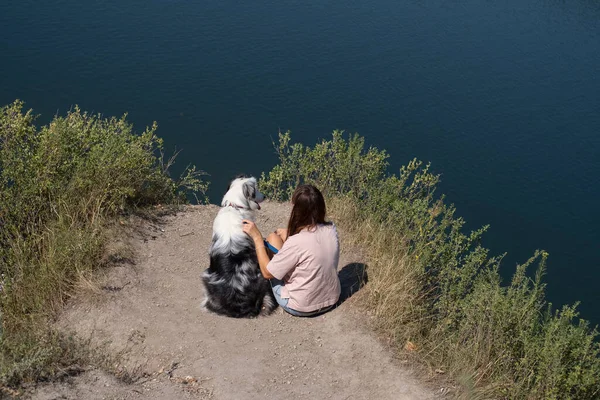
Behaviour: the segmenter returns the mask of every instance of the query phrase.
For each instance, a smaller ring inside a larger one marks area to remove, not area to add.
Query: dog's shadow
[[[349,263],[342,268],[337,274],[341,284],[341,292],[340,297],[336,306],[339,306],[357,292],[368,282],[367,265],[363,263]]]

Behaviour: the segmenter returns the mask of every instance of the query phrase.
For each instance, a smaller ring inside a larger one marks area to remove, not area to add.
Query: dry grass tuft
[[[502,256],[494,257],[479,243],[487,227],[468,233],[463,232],[464,221],[455,215],[455,209],[434,193],[440,178],[420,162],[413,160],[396,175],[386,174],[387,154],[374,148],[364,149],[364,139],[356,135],[344,139],[342,132],[335,131],[332,140],[323,140],[312,148],[290,143],[290,133],[281,134],[277,148],[281,163],[260,179],[261,190],[271,197],[285,200],[299,183],[314,183],[326,195],[329,208],[336,221],[357,245],[368,251],[369,279],[361,297],[381,332],[393,342],[399,351],[416,356],[433,376],[442,376],[457,388],[452,391],[458,398],[596,399],[600,394],[600,346],[598,332],[578,317],[575,306],[566,306],[556,311],[545,299],[543,277],[548,253],[539,251],[516,269],[510,282],[502,282],[499,272]]]
[[[126,242],[111,241],[128,212],[152,205],[185,202],[185,194],[180,188],[203,192],[207,186],[192,167],[176,182],[168,176],[167,170],[174,158],[164,162],[162,155],[162,140],[155,135],[155,124],[140,135],[135,134],[125,118],[105,118],[82,112],[77,108],[63,117],[57,117],[47,126],[36,128],[32,111],[23,112],[23,102],[16,102],[0,109],[0,323],[0,386],[15,387],[22,383],[59,377],[88,356],[81,343],[51,329],[51,322],[67,300],[77,292],[92,295],[99,290],[92,277],[102,266],[131,259],[132,255]]]

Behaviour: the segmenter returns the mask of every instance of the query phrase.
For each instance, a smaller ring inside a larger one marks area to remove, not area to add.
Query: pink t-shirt
[[[281,298],[289,298],[288,307],[298,311],[307,312],[315,311],[321,308],[330,306],[336,303],[341,293],[341,287],[337,273],[339,258],[339,244],[337,231],[334,224],[320,225],[312,229],[305,229],[287,239],[280,250],[267,265],[267,270],[276,278],[284,281],[285,285],[282,289]]]

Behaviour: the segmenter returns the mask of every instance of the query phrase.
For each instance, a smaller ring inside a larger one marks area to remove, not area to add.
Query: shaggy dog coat
[[[240,177],[232,181],[227,192],[223,198],[220,211],[214,221],[213,228],[212,244],[210,250],[210,266],[202,275],[206,297],[203,304],[206,309],[215,313],[235,318],[252,317],[269,314],[277,307],[269,281],[262,276],[259,267],[253,240],[242,231],[242,219],[254,220],[254,211],[261,208],[259,203],[264,200],[264,196],[258,191],[256,179],[252,177]]]

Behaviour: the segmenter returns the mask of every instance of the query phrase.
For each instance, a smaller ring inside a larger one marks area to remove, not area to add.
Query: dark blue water
[[[591,0],[421,1],[305,1],[201,2],[165,0],[83,2],[71,0],[38,1],[5,1],[0,4],[0,104],[23,98],[45,123],[56,113],[64,113],[73,105],[111,116],[126,112],[139,130],[157,120],[168,149],[183,149],[177,167],[192,162],[211,175],[213,201],[217,200],[229,177],[239,172],[259,173],[272,167],[276,161],[271,145],[279,130],[291,130],[295,139],[310,145],[336,128],[363,134],[370,144],[390,151],[393,170],[415,157],[432,162],[434,170],[443,174],[442,190],[474,228],[490,222],[491,230],[485,243],[496,253],[509,252],[505,268],[509,270],[539,247],[551,252],[548,274],[550,300],[558,304],[582,300],[582,314],[599,323],[600,237],[600,3]]]

